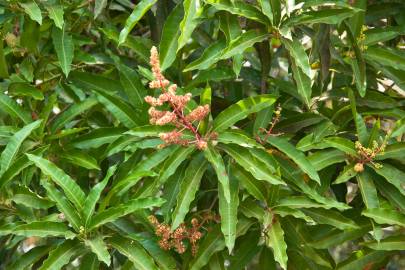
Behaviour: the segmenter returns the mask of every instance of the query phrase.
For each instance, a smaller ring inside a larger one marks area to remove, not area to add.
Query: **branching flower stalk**
[[[273,118],[270,124],[270,126],[268,130],[264,129],[265,128],[260,128],[259,131],[265,134],[263,139],[260,138],[260,136],[256,136],[257,141],[262,144],[264,144],[270,136],[277,136],[282,134],[274,134],[272,133],[275,126],[280,120],[281,116],[281,111],[282,109],[280,105],[278,105],[278,106],[275,112],[274,111],[275,116]]]
[[[150,96],[146,96],[145,101],[152,106],[149,110],[150,123],[156,125],[163,125],[172,124],[177,127],[172,131],[158,134],[159,136],[164,142],[163,147],[171,144],[186,145],[194,144],[198,149],[203,150],[207,147],[207,142],[210,136],[204,137],[198,132],[198,128],[193,124],[204,119],[210,111],[209,105],[199,106],[186,115],[184,111],[186,106],[192,97],[191,93],[187,93],[184,95],[180,95],[176,94],[177,84],[171,84],[164,76],[161,71],[159,57],[156,47],[152,47],[151,51],[150,62],[154,78],[155,79],[148,84],[151,89],[162,89],[162,94],[157,98]],[[191,132],[195,138],[195,140],[188,140],[183,138],[183,130],[187,130]],[[156,109],[157,106],[161,106],[167,104],[170,106],[171,110],[163,111]]]
[[[356,141],[355,146],[356,150],[360,157],[357,163],[355,164],[354,169],[357,172],[362,172],[364,169],[364,164],[369,163],[373,164],[376,168],[381,168],[382,165],[373,161],[377,155],[383,152],[384,152],[386,145],[386,140],[384,140],[384,142],[380,145],[375,141],[373,141],[373,145],[372,148],[368,148],[363,146],[359,141]]]

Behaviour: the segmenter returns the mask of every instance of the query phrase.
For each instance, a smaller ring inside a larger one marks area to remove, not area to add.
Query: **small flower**
[[[364,171],[364,167],[362,163],[356,163],[354,167],[354,171],[357,172],[362,172]]]
[[[187,120],[191,122],[203,120],[208,114],[210,110],[210,109],[209,105],[205,105],[203,106],[199,106],[188,114],[186,117]]]

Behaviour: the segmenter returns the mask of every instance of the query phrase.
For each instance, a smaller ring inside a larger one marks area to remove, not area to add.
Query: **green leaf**
[[[108,0],[95,0],[94,16],[95,20],[103,11],[106,7],[108,2]]]
[[[61,29],[54,27],[52,31],[52,38],[55,50],[57,54],[59,61],[60,66],[62,70],[67,78],[71,69],[71,65],[73,60],[74,52],[74,45],[72,37],[67,33],[65,27]]]
[[[369,209],[370,208],[379,208],[379,202],[376,188],[375,187],[372,176],[369,169],[365,167],[365,170],[361,173],[356,176],[359,188],[364,202],[366,207]]]
[[[26,96],[31,97],[36,100],[43,100],[44,96],[42,92],[38,89],[26,83],[16,82],[17,83],[12,83],[10,84],[8,89],[9,93],[13,96]]]
[[[54,25],[57,27],[62,30],[64,25],[64,13],[63,6],[59,5],[51,4],[53,5],[45,5],[45,7],[48,12],[48,16],[54,21]]]
[[[224,249],[225,247],[225,243],[222,235],[219,229],[219,227],[215,227],[202,241],[199,246],[198,252],[189,264],[188,269],[193,270],[197,270],[201,268],[209,263],[210,259],[215,253]]]
[[[223,10],[242,17],[245,17],[252,20],[259,22],[259,23],[268,24],[268,20],[266,16],[261,13],[259,9],[250,4],[246,3],[243,1],[235,0],[237,1],[223,0],[206,0],[204,1],[215,7],[215,9],[219,10]]]
[[[139,113],[136,112],[130,105],[117,95],[96,89],[93,90],[97,92],[97,97],[100,103],[102,103],[111,113],[117,119],[125,126],[128,128],[132,128],[139,125],[142,122],[139,118]]]
[[[134,265],[136,269],[143,270],[158,270],[153,260],[145,250],[137,243],[128,239],[124,238],[120,236],[115,236],[109,239],[109,243],[122,254],[128,258]]]
[[[159,49],[159,53],[161,68],[164,72],[175,60],[178,46],[178,39],[181,33],[180,26],[181,20],[182,22],[184,12],[182,2],[180,2],[172,11],[167,18],[163,27],[161,39]]]
[[[319,171],[333,164],[338,163],[344,162],[346,159],[346,155],[342,152],[339,150],[332,149],[328,149],[326,150],[322,150],[318,151],[313,154],[309,155],[307,159],[317,171]]]
[[[55,202],[59,211],[64,214],[64,215],[69,222],[78,233],[82,224],[81,219],[77,211],[71,204],[68,200],[66,200],[62,193],[57,190],[49,181],[45,180],[41,181],[41,183],[47,192],[48,197],[53,201]]]
[[[241,132],[237,130],[227,130],[220,133],[217,138],[218,142],[226,144],[237,144],[243,147],[250,148],[263,148],[263,146],[258,143],[253,139],[252,139],[245,133]]]
[[[279,150],[284,153],[290,158],[306,173],[307,173],[310,178],[314,180],[318,183],[320,184],[320,179],[318,174],[315,169],[302,152],[298,150],[290,143],[289,143],[287,139],[279,137],[271,136],[266,141]]]
[[[138,210],[139,210],[151,207],[157,207],[163,204],[165,200],[158,198],[143,198],[139,199],[134,199],[127,202],[123,204],[117,206],[111,207],[96,214],[91,218],[91,221],[88,227],[89,230],[92,230],[100,226],[109,222],[113,222],[120,217],[127,215]]]
[[[74,146],[75,148],[84,149],[98,148],[102,145],[111,143],[120,138],[126,129],[127,128],[111,127],[106,128],[101,128],[93,129],[91,132],[81,135],[70,141],[71,146]]]
[[[179,25],[181,33],[180,34],[178,39],[177,52],[183,48],[186,43],[187,43],[191,36],[191,35],[198,24],[198,19],[202,12],[202,8],[199,6],[201,5],[200,0],[185,0],[183,1],[184,11],[184,15],[182,20]]]
[[[25,12],[32,20],[38,22],[41,26],[42,22],[42,16],[40,8],[38,6],[35,1],[29,1],[26,3],[19,3],[22,8],[23,8]]]
[[[228,166],[228,170],[230,175],[228,180],[229,184],[230,197],[227,201],[224,190],[224,188],[221,184],[218,191],[219,195],[219,211],[221,218],[221,230],[223,234],[225,239],[225,243],[229,251],[229,254],[231,254],[235,245],[237,224],[238,222],[237,216],[238,210],[239,200],[238,193],[239,195],[238,179],[233,175],[231,173],[229,165]]]
[[[71,106],[66,110],[57,116],[53,122],[50,129],[51,129],[52,133],[55,133],[56,131],[64,126],[75,117],[89,109],[98,103],[96,98],[94,97],[88,97],[90,98],[86,98],[83,102],[76,103]]]
[[[32,122],[32,120],[30,114],[21,107],[12,99],[8,96],[2,93],[0,93],[0,109],[8,114],[12,117],[21,119],[25,124],[28,124]]]
[[[30,250],[19,257],[19,259],[13,263],[10,267],[11,270],[20,270],[29,269],[31,265],[35,263],[41,259],[43,257],[48,254],[51,248],[50,246],[38,246],[31,249]]]
[[[369,59],[374,61],[382,65],[385,65],[397,69],[401,70],[405,70],[405,54],[401,51],[390,48],[386,48],[374,46],[370,47],[368,47],[364,55],[366,59]]]
[[[170,156],[165,162],[160,172],[159,179],[159,184],[163,184],[169,177],[175,173],[177,169],[180,165],[185,160],[195,151],[195,148],[191,147],[179,147],[175,150],[174,150]]]
[[[83,257],[80,264],[80,270],[99,270],[100,268],[99,264],[100,264],[96,255],[92,253],[89,253],[84,256]]]
[[[231,196],[230,191],[230,182],[228,173],[226,169],[222,158],[220,154],[213,147],[209,146],[204,150],[204,155],[206,158],[211,164],[215,171],[217,175],[218,181],[220,182],[221,190],[226,201],[226,203],[230,203]]]
[[[187,65],[183,71],[184,72],[185,72],[198,69],[198,70],[202,70],[207,69],[218,61],[220,56],[226,45],[225,41],[226,40],[222,39],[212,44],[212,45],[206,48],[200,57]]]
[[[289,52],[292,59],[294,59],[295,64],[297,65],[308,78],[311,78],[311,68],[309,64],[309,60],[308,56],[305,51],[305,49],[301,42],[294,38],[295,39],[290,40],[286,38],[283,38],[282,41],[283,44]]]
[[[363,245],[370,248],[374,250],[382,250],[389,251],[398,250],[402,250],[405,245],[405,235],[392,235],[394,236],[389,236],[380,241],[378,241],[366,242],[361,245]]]
[[[184,177],[181,184],[177,199],[177,203],[175,208],[172,214],[172,230],[177,228],[184,220],[185,217],[189,210],[191,203],[194,199],[200,183],[202,177],[204,173],[207,168],[208,163],[201,154],[194,157],[186,169]]]
[[[275,259],[280,265],[283,269],[287,269],[287,263],[288,259],[287,254],[287,245],[284,239],[284,232],[278,220],[274,220],[266,229],[267,233],[266,244],[269,247],[273,250],[274,257]]]
[[[74,150],[73,149],[63,153],[59,156],[62,159],[67,161],[75,165],[91,170],[100,170],[100,168],[97,163],[97,160],[93,157],[86,153],[82,151]]]
[[[391,158],[400,160],[404,158],[405,158],[405,143],[401,142],[397,143],[396,143],[388,145],[385,149],[384,152],[378,154],[376,157],[377,160],[382,160]]]
[[[111,258],[106,245],[103,240],[100,236],[98,236],[92,239],[87,239],[83,242],[85,242],[85,245],[89,246],[93,253],[97,255],[98,260],[103,262],[108,266],[110,266],[111,260]]]
[[[326,224],[331,225],[342,230],[354,229],[358,229],[358,225],[352,220],[342,215],[338,212],[333,210],[328,210],[319,208],[313,209],[311,208],[307,208],[309,209],[302,209],[303,212],[312,218],[317,222],[321,224]]]
[[[328,137],[324,139],[323,142],[330,146],[340,150],[341,151],[345,153],[355,157],[357,156],[357,152],[355,148],[355,144],[351,141],[345,138],[339,137]]]
[[[117,61],[116,65],[120,72],[120,79],[121,83],[130,102],[134,107],[142,107],[143,104],[145,104],[144,99],[147,93],[145,88],[141,81],[140,77],[136,71],[121,63]]]
[[[298,68],[295,62],[293,60],[291,66],[293,71],[293,75],[297,85],[298,94],[299,94],[302,100],[309,109],[311,106],[311,94],[312,96],[311,79],[301,70],[303,69]]]
[[[157,1],[158,0],[141,0],[135,7],[131,14],[127,19],[124,27],[121,31],[119,37],[119,44],[117,45],[121,45],[126,41],[127,37],[131,31],[135,26],[137,23],[144,15]]]
[[[3,41],[1,41],[0,44],[0,77],[4,78],[8,78],[9,76],[7,60],[6,61],[5,55]]]
[[[264,184],[259,181],[257,181],[254,177],[239,166],[233,164],[231,169],[232,173],[238,180],[241,186],[242,186],[246,189],[248,193],[258,200],[262,201],[266,201],[265,197],[265,193],[264,193],[266,189],[264,185]]]
[[[373,265],[380,262],[384,259],[389,255],[389,253],[385,251],[363,250],[359,250],[359,251],[355,253],[346,260],[342,262],[337,265],[336,270],[354,270],[363,269],[371,265]]]
[[[393,185],[405,196],[405,172],[401,171],[402,170],[396,169],[398,168],[387,163],[384,163],[381,168],[377,168],[374,166],[369,166],[373,168],[376,173],[384,177],[387,181]]]
[[[289,196],[283,198],[279,200],[275,207],[279,207],[300,208],[320,208],[329,209],[333,208],[333,206],[322,204],[315,202],[308,198],[304,196]]]
[[[7,144],[6,148],[3,151],[0,157],[0,164],[1,166],[0,175],[4,174],[4,173],[10,166],[13,162],[16,157],[21,146],[24,141],[32,132],[34,130],[40,126],[42,120],[38,120],[36,121],[31,123],[27,125],[21,129],[11,137],[11,138]]]
[[[298,25],[303,24],[324,23],[329,24],[338,24],[345,19],[354,15],[360,9],[351,9],[343,8],[341,9],[323,9],[321,10],[304,12],[299,15],[290,17],[289,19],[285,20],[282,27],[289,27]]]
[[[252,47],[255,43],[260,42],[268,38],[269,34],[265,33],[255,30],[250,30],[243,33],[237,38],[231,41],[229,45],[223,50],[221,54],[220,59],[227,59],[233,56],[237,55],[241,55],[247,49]]]
[[[239,101],[221,112],[215,119],[213,123],[213,130],[219,132],[224,130],[230,127],[239,121],[247,117],[249,114],[257,112],[271,105],[276,101],[276,97],[272,95],[261,95],[253,97],[249,97]]]
[[[250,172],[256,179],[268,182],[274,185],[284,185],[285,183],[281,180],[279,176],[275,175],[270,169],[268,165],[258,160],[245,148],[235,145],[221,145],[221,148],[225,150],[232,158],[234,158],[237,163],[246,170]]]
[[[90,220],[95,210],[95,207],[100,197],[102,192],[106,186],[109,180],[112,176],[116,170],[116,166],[114,166],[109,168],[103,180],[93,187],[88,195],[85,200],[83,208],[83,217],[86,227]]]
[[[34,162],[37,167],[41,169],[42,173],[50,177],[55,183],[61,187],[70,201],[75,205],[77,209],[81,209],[84,203],[85,199],[85,195],[81,188],[72,178],[54,164],[51,162],[41,157],[32,155],[27,153],[28,159]]]
[[[54,204],[54,203],[49,200],[45,198],[43,198],[26,187],[24,186],[18,186],[14,188],[13,196],[12,196],[11,200],[18,204],[20,204],[36,209],[47,209],[55,205]]]
[[[367,209],[363,210],[362,215],[373,219],[376,223],[381,224],[398,225],[404,227],[405,227],[405,215],[401,214],[398,212],[393,210],[380,208],[378,209]]]
[[[39,270],[60,269],[65,265],[68,264],[72,257],[76,254],[77,254],[80,249],[78,249],[80,246],[79,242],[71,240],[67,240],[62,243],[50,252],[48,257],[43,263]]]
[[[354,169],[354,165],[350,164],[352,165],[346,165],[338,176],[333,184],[340,184],[346,182],[357,175],[357,173]]]
[[[64,237],[68,239],[71,239],[75,237],[75,234],[69,230],[65,224],[59,222],[41,221],[37,221],[30,223],[17,226],[13,229],[13,234],[14,234],[26,237],[30,237],[34,236],[41,237]]]

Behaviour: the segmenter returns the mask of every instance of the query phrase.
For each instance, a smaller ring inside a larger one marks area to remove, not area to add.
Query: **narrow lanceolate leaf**
[[[98,236],[92,239],[87,239],[84,241],[87,246],[91,249],[93,253],[97,255],[98,260],[105,263],[108,267],[109,266],[111,262],[111,258],[106,245],[103,240],[100,236]]]
[[[12,99],[8,96],[2,93],[0,93],[0,109],[8,114],[12,117],[21,119],[25,124],[29,124],[32,120],[30,114],[17,104],[17,102]]]
[[[236,238],[237,218],[238,207],[239,203],[239,199],[238,194],[239,194],[238,181],[234,175],[230,175],[229,180],[230,195],[230,199],[231,200],[227,201],[225,196],[223,186],[219,186],[219,210],[221,218],[221,230],[225,238],[225,243],[228,249],[230,254],[232,253],[235,243]]]
[[[380,209],[367,209],[362,212],[362,215],[373,219],[376,223],[381,224],[399,225],[400,226],[405,227],[405,215],[402,214],[396,211],[388,209],[378,208]]]
[[[268,24],[268,20],[266,16],[261,13],[259,9],[258,9],[252,5],[243,1],[220,0],[205,0],[207,3],[215,7],[215,9],[219,10],[223,10],[242,17],[245,17],[263,24]]]
[[[284,153],[290,158],[306,173],[307,173],[310,178],[314,180],[320,184],[320,179],[318,174],[311,164],[307,159],[303,153],[295,148],[295,147],[284,138],[272,136],[270,136],[267,140],[271,145],[275,147],[279,150]]]
[[[161,68],[163,71],[169,67],[170,67],[176,58],[176,56],[178,45],[178,39],[180,35],[181,30],[180,29],[180,24],[182,20],[184,12],[183,7],[181,1],[172,11],[166,20],[162,31],[162,35],[159,47],[159,53]]]
[[[103,180],[93,187],[88,195],[85,200],[83,208],[83,218],[86,225],[87,225],[90,220],[90,219],[94,212],[95,208],[96,205],[99,199],[101,194],[108,182],[111,177],[114,173],[116,169],[116,166],[114,166],[109,168]]]
[[[71,69],[71,65],[73,60],[74,52],[74,45],[72,37],[67,33],[65,27],[61,29],[54,27],[52,31],[52,37],[55,50],[58,57],[59,63],[62,70],[66,77],[68,76]]]
[[[95,0],[94,14],[94,18],[97,18],[102,12],[106,7],[108,2],[108,0]]]
[[[185,217],[189,210],[191,203],[194,199],[197,191],[199,187],[201,179],[204,173],[207,168],[208,162],[204,158],[204,156],[200,154],[195,157],[190,163],[185,172],[184,178],[182,181],[177,199],[177,203],[172,215],[172,229],[176,229],[184,220]]]
[[[97,99],[94,97],[88,97],[90,98],[86,98],[83,102],[76,103],[71,106],[65,111],[56,117],[52,124],[50,128],[52,132],[53,133],[54,133],[59,129],[63,127],[67,124],[74,118],[92,107],[98,103]]]
[[[71,231],[68,228],[65,224],[59,222],[43,221],[38,221],[27,224],[19,225],[13,229],[13,234],[28,237],[36,236],[39,237],[63,237],[69,239],[74,238],[75,234]]]
[[[286,38],[282,38],[282,42],[290,53],[291,57],[306,76],[310,78],[311,76],[311,68],[309,64],[309,60],[308,56],[305,51],[305,49],[301,42],[300,42],[296,39],[290,40]]]
[[[291,17],[283,23],[283,27],[289,27],[301,24],[319,23],[334,24],[338,24],[343,20],[355,14],[355,13],[360,10],[356,9],[351,9],[344,8],[340,9],[326,9],[314,11],[304,12],[299,15]]]
[[[27,125],[13,135],[7,144],[6,148],[3,151],[0,157],[0,163],[1,167],[0,174],[1,175],[8,169],[13,162],[18,153],[19,150],[22,144],[26,138],[30,135],[32,131],[39,127],[42,121],[43,120],[39,120]]]
[[[21,7],[23,8],[25,12],[32,20],[38,22],[41,26],[42,22],[42,16],[41,11],[38,5],[37,5],[35,1],[32,0],[25,3],[20,3]]]
[[[114,236],[108,241],[112,246],[122,254],[128,258],[134,265],[136,269],[143,270],[158,270],[157,266],[155,265],[153,260],[147,252],[136,242],[129,239],[124,238],[120,236]]]
[[[339,263],[335,269],[338,270],[349,270],[366,269],[371,266],[379,263],[385,259],[386,257],[390,255],[390,253],[386,251],[374,250],[358,250],[360,251],[356,252],[346,260],[343,261]]]
[[[173,151],[169,158],[166,160],[161,170],[161,172],[159,178],[159,184],[163,184],[169,177],[175,173],[177,169],[183,161],[187,159],[194,151],[194,147],[178,147],[177,150]]]
[[[285,184],[278,175],[274,174],[271,170],[269,166],[263,162],[257,159],[245,148],[235,145],[221,145],[221,149],[222,148],[242,167],[246,170],[250,172],[255,178],[259,180],[266,181],[274,185],[283,185]]]
[[[213,129],[218,132],[222,131],[230,127],[239,121],[247,117],[249,114],[254,113],[266,108],[266,107],[270,106],[276,101],[276,97],[272,95],[258,95],[260,96],[251,97],[241,100],[222,111],[215,119],[213,124],[214,128]]]
[[[373,181],[373,176],[369,168],[365,168],[365,170],[361,173],[356,176],[358,184],[363,200],[364,203],[368,209],[373,208],[379,208],[379,202],[376,188]]]
[[[384,177],[387,181],[393,185],[405,196],[405,172],[402,171],[398,169],[398,168],[387,163],[384,163],[381,168],[376,168],[373,166],[371,166],[377,174],[378,174]]]
[[[243,147],[252,148],[260,148],[264,149],[262,145],[256,142],[257,141],[251,138],[246,134],[238,130],[228,130],[221,132],[218,136],[218,142],[226,144],[237,144]]]
[[[124,27],[121,31],[119,37],[119,45],[123,44],[126,41],[127,37],[131,31],[135,26],[137,23],[144,15],[157,1],[158,0],[141,0],[135,7],[131,14],[127,19]]]
[[[117,206],[111,207],[96,214],[92,217],[89,226],[88,225],[89,230],[93,229],[109,222],[113,222],[120,217],[127,215],[138,210],[153,207],[157,207],[162,205],[165,201],[159,198],[143,198],[139,199],[134,199],[127,202],[123,204]]]
[[[80,248],[80,243],[77,241],[71,240],[67,240],[62,243],[56,247],[57,248],[52,251],[51,251],[49,255],[42,265],[39,269],[40,270],[60,269],[65,265],[69,263],[73,255],[78,253],[78,252]]]
[[[55,183],[61,187],[70,201],[75,205],[77,209],[81,209],[84,203],[85,199],[85,194],[77,183],[68,175],[54,164],[51,162],[41,157],[32,155],[27,153],[28,158],[33,162],[34,162],[37,167],[41,169],[42,173],[50,177]]]
[[[115,118],[119,120],[122,124],[128,128],[132,128],[140,124],[142,122],[139,118],[139,114],[126,102],[118,96],[108,92],[95,90],[97,93],[97,97],[100,102],[108,109]]]
[[[76,231],[79,231],[82,224],[82,222],[77,210],[73,207],[73,206],[63,195],[58,189],[53,186],[53,184],[46,180],[42,180],[41,183],[47,192],[48,197],[53,201],[55,202],[58,209],[61,213],[63,213],[66,219],[72,226]]]
[[[90,155],[82,151],[72,149],[67,152],[62,153],[59,157],[63,160],[68,161],[68,162],[81,167],[91,170],[100,170],[100,168],[97,163],[96,159]]]
[[[16,186],[13,191],[13,195],[11,199],[13,201],[18,204],[20,204],[36,209],[47,209],[55,205],[53,202],[47,199],[40,196],[26,187],[21,185],[22,186]]]
[[[209,263],[210,259],[215,253],[224,249],[225,247],[225,243],[222,235],[218,227],[216,227],[209,233],[199,245],[198,252],[189,265],[189,270],[199,270],[204,266]]]
[[[19,259],[14,262],[10,267],[11,270],[15,270],[32,269],[31,266],[38,261],[43,257],[48,254],[51,249],[52,246],[38,246],[31,249],[27,252],[20,256]]]
[[[243,52],[247,49],[252,47],[255,43],[260,42],[268,38],[269,34],[265,33],[255,30],[250,30],[242,34],[237,38],[236,39],[231,41],[229,45],[225,48],[221,54],[220,59],[227,59],[233,56],[243,54]]]
[[[209,146],[204,152],[204,154],[207,159],[211,164],[215,171],[217,175],[218,180],[220,183],[224,197],[227,203],[230,203],[230,189],[229,176],[225,167],[224,163],[220,154],[213,147]]]
[[[134,107],[141,107],[144,102],[144,98],[146,95],[146,90],[141,81],[140,77],[137,72],[126,65],[119,62],[116,65],[120,72],[120,79],[121,83],[130,102]]]
[[[200,70],[207,69],[218,61],[221,54],[226,45],[225,41],[224,39],[220,39],[220,40],[207,47],[199,58],[195,60],[186,66],[186,68],[182,71],[184,72],[197,69]]]
[[[303,212],[312,218],[317,222],[321,224],[326,224],[331,225],[342,230],[353,229],[357,229],[358,225],[353,221],[351,219],[347,218],[338,212],[333,210],[328,210],[320,208],[312,209],[313,208],[309,209],[302,209]]]
[[[402,250],[405,245],[405,235],[396,235],[392,236],[387,236],[389,237],[382,239],[384,240],[370,242],[366,242],[361,245],[363,245],[375,250],[384,250],[389,251],[398,250]]]
[[[235,164],[233,164],[231,170],[232,170],[232,174],[237,178],[241,186],[245,188],[250,195],[251,195],[258,200],[263,201],[265,201],[265,194],[266,188],[262,182],[256,180],[253,176],[240,167]]]
[[[281,199],[280,199],[276,205],[276,207],[280,207],[299,208],[319,208],[330,209],[334,207],[332,206],[318,203],[306,197],[302,196],[289,196]]]
[[[310,108],[311,104],[311,95],[312,91],[311,84],[311,79],[303,72],[301,68],[298,68],[296,63],[293,60],[291,65],[293,73],[294,79],[297,85],[298,94],[299,94],[303,102],[306,104],[307,108]]]
[[[177,52],[188,42],[191,36],[191,35],[198,24],[198,19],[202,12],[202,8],[200,7],[201,3],[200,0],[185,0],[184,2],[183,0],[184,12],[184,16],[180,24],[180,30],[181,32],[179,36],[178,41]]]
[[[272,249],[273,251],[274,257],[275,259],[280,265],[283,269],[287,269],[287,263],[288,259],[287,254],[287,247],[286,243],[284,239],[284,232],[278,220],[275,220],[270,224],[268,228],[266,228],[267,233],[266,240],[266,245]]]
[[[64,13],[63,6],[59,5],[52,4],[50,5],[45,5],[45,9],[46,8],[48,12],[48,16],[54,21],[54,25],[62,30],[64,25],[64,17],[63,19]]]

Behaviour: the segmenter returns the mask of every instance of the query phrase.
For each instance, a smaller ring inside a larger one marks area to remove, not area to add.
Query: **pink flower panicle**
[[[185,146],[193,143],[198,149],[203,150],[207,147],[207,138],[203,138],[199,133],[197,129],[192,123],[202,121],[209,113],[210,109],[209,105],[199,106],[186,115],[184,113],[185,108],[192,97],[192,93],[187,93],[183,95],[176,94],[177,84],[171,84],[164,76],[161,71],[159,57],[156,47],[152,47],[151,51],[150,62],[152,69],[154,80],[149,83],[149,88],[154,89],[161,89],[162,91],[158,98],[150,96],[146,96],[145,101],[152,107],[149,109],[150,123],[156,125],[165,125],[170,124],[176,127],[173,131],[158,134],[164,143],[162,147],[172,144],[176,144]],[[194,135],[195,140],[191,141],[191,140],[182,139],[182,130],[188,130]],[[159,110],[155,108],[164,104],[168,104],[171,109],[169,110]]]

